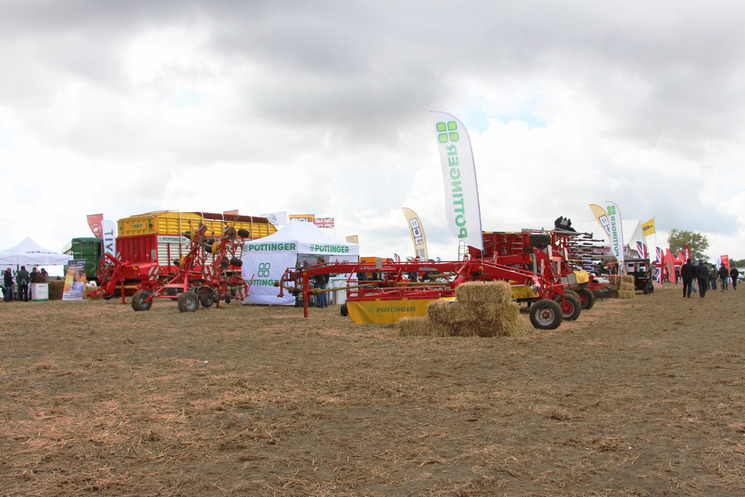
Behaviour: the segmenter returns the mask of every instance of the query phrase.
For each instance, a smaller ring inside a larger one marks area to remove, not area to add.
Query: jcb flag
[[[345,238],[348,243],[352,243],[359,244],[359,239],[358,235],[350,235]]]
[[[609,241],[611,241],[611,229],[610,220],[607,213],[605,209],[600,206],[596,204],[590,204],[590,208],[595,216],[598,223],[603,230],[604,234]]]
[[[411,236],[415,251],[416,256],[423,260],[428,260],[428,255],[427,250],[426,239],[421,221],[415,212],[408,208],[404,207],[402,208],[409,227]]]
[[[654,218],[653,218],[648,221],[642,224],[642,227],[644,236],[648,236],[656,233],[655,228],[655,223]]]

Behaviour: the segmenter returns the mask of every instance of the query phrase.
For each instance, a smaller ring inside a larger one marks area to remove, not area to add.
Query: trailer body
[[[72,256],[74,260],[86,260],[85,271],[87,281],[96,281],[98,269],[99,260],[102,254],[102,247],[103,239],[99,237],[78,237],[72,239],[63,249],[63,253]],[[66,271],[66,265],[64,269]]]

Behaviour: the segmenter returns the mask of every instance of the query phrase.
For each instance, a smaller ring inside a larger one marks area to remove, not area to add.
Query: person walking
[[[30,276],[28,272],[25,268],[25,266],[21,266],[20,270],[16,273],[16,279],[18,284],[19,292],[18,301],[28,302],[29,298],[29,288]]]
[[[696,275],[699,285],[699,294],[700,298],[705,298],[706,291],[708,287],[708,283],[709,275],[710,271],[706,264],[700,259],[696,269]]]
[[[730,276],[732,280],[733,291],[734,290],[736,290],[737,283],[739,275],[739,270],[734,266],[733,265],[730,271]]]
[[[718,272],[720,280],[720,286],[722,292],[728,289],[728,285],[729,271],[723,262]]]
[[[683,298],[691,298],[692,286],[693,280],[696,275],[696,267],[692,263],[690,258],[680,267],[680,276],[683,282]]]
[[[716,290],[716,281],[719,276],[718,271],[718,270],[715,264],[712,264],[711,267],[709,274],[710,289],[715,290]]]

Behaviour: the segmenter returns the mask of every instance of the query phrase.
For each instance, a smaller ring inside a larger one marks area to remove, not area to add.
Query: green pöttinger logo
[[[438,133],[438,139],[439,143],[445,143],[448,141],[455,142],[459,141],[459,134],[457,131],[457,123],[454,121],[449,121],[447,122],[440,122],[436,123],[436,129]]]
[[[259,263],[258,265],[258,269],[257,276],[261,278],[262,277],[269,277],[270,273],[271,263]]]

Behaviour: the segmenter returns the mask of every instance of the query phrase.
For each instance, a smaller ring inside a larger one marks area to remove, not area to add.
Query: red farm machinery
[[[149,310],[155,298],[177,299],[180,312],[195,312],[200,306],[209,307],[222,301],[228,303],[233,299],[242,300],[248,294],[249,284],[240,276],[242,263],[241,254],[244,240],[249,234],[246,230],[227,228],[222,237],[215,239],[206,235],[207,227],[201,224],[196,231],[183,234],[191,239],[191,248],[187,254],[174,262],[178,267],[176,274],[163,276],[142,281],[138,289],[133,295],[131,301],[132,308],[136,311]]]
[[[577,319],[581,310],[581,303],[555,270],[555,263],[547,250],[547,234],[527,238],[532,245],[520,258],[495,259],[468,258],[462,261],[426,261],[416,260],[405,262],[382,261],[375,265],[355,263],[328,263],[286,270],[279,283],[281,296],[285,290],[301,299],[307,318],[309,297],[315,292],[324,291],[311,289],[311,281],[315,276],[325,274],[349,274],[346,289],[346,302],[341,309],[342,314],[348,313],[355,322],[355,314],[364,314],[370,302],[378,310],[395,315],[396,309],[414,310],[418,303],[426,312],[426,304],[433,300],[454,297],[456,287],[465,281],[508,281],[512,287],[514,300],[529,306],[530,320],[534,327],[541,329],[556,329],[564,319]],[[385,302],[392,303],[393,307],[386,307]]]
[[[187,212],[162,211],[125,218],[119,221],[119,235],[116,240],[117,256],[103,254],[98,261],[97,280],[99,287],[94,293],[105,298],[121,296],[123,304],[126,296],[132,296],[132,305],[135,310],[148,310],[154,298],[166,297],[179,301],[179,310],[188,312],[196,310],[199,306],[208,307],[221,301],[228,303],[233,299],[244,299],[250,285],[241,278],[241,257],[244,240],[264,237],[277,230],[266,218],[246,216]]]

